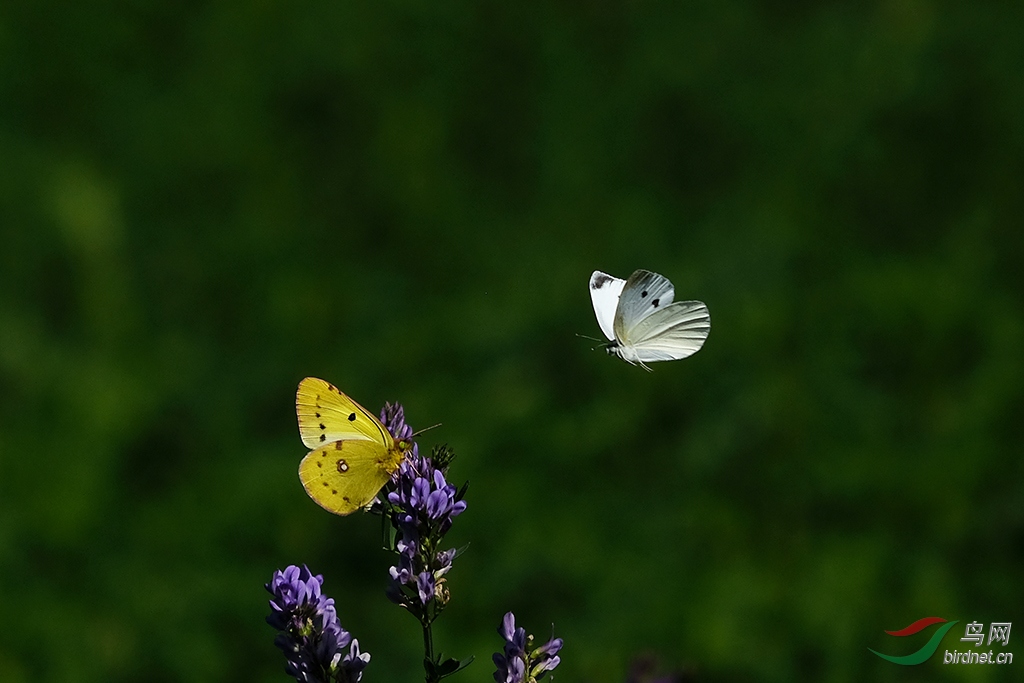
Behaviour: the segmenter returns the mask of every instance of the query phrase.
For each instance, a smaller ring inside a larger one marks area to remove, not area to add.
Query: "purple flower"
[[[443,535],[451,526],[452,520],[466,509],[465,501],[457,498],[457,489],[446,481],[443,471],[433,465],[431,458],[412,455],[401,462],[395,489],[388,494],[388,501],[399,510],[399,522],[410,527],[428,529],[433,526]]]
[[[541,646],[531,651],[533,637],[527,635],[524,628],[515,626],[515,616],[511,611],[504,615],[502,623],[498,628],[498,632],[506,641],[502,653],[496,653],[491,657],[496,667],[494,678],[497,683],[534,683],[559,665],[560,659],[557,655],[563,644],[562,638],[553,638]]]
[[[285,671],[301,683],[355,683],[361,679],[362,671],[370,659],[369,653],[361,653],[357,641],[341,626],[338,620],[333,599],[322,594],[323,575],[312,575],[308,568],[291,565],[284,570],[275,572],[270,583],[265,587],[273,596],[270,605],[272,611],[266,621],[280,632],[275,638],[275,645],[283,651],[287,659]]]
[[[451,528],[454,518],[466,510],[465,486],[460,490],[446,481],[446,472],[455,455],[446,445],[434,448],[429,457],[421,457],[417,446],[412,440],[415,434],[405,420],[403,408],[397,404],[386,404],[381,413],[381,421],[399,443],[405,455],[384,491],[383,501],[377,503],[374,510],[386,516],[395,532],[393,549],[398,558],[389,569],[390,581],[386,590],[388,599],[404,608],[419,620],[424,632],[424,664],[427,681],[437,681],[461,669],[468,663],[451,658],[441,661],[441,654],[434,655],[431,626],[451,599],[445,577],[458,553],[454,548],[443,550],[444,536]]]
[[[433,458],[410,454],[400,465],[397,479],[387,497],[391,510],[392,521],[397,531],[395,548],[399,557],[398,563],[389,570],[392,580],[387,594],[393,601],[418,613],[436,598],[443,603],[448,595],[442,577],[450,570],[456,549],[437,550],[454,519],[466,509],[466,504],[455,487],[446,481],[443,470],[435,466]]]

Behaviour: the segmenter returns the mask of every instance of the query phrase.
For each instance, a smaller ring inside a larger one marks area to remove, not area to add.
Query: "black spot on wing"
[[[591,289],[595,290],[603,288],[606,284],[612,281],[614,279],[612,277],[604,273],[600,273],[592,278],[591,285]]]
[[[648,295],[648,291],[647,290],[643,290],[641,293],[641,297],[644,298]]]
[[[348,417],[348,420],[351,422],[355,421],[356,417],[356,413],[352,412]]]
[[[321,434],[319,439],[322,444],[326,439],[325,434]]]
[[[655,309],[656,308],[659,306],[660,301],[661,300],[657,298],[652,301],[652,304]]]

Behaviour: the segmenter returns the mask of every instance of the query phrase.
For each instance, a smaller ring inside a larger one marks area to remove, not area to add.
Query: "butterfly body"
[[[606,351],[632,364],[638,364],[647,369],[645,363],[686,358],[701,348],[710,331],[710,316],[706,305],[699,301],[674,301],[674,287],[668,279],[651,271],[637,270],[626,281],[595,270],[590,279],[591,297],[598,323],[609,342]]]
[[[299,477],[306,491],[317,504],[335,514],[347,515],[368,505],[400,466],[412,443],[394,438],[378,418],[347,396],[332,384],[320,379],[309,377],[300,382],[296,397],[296,410],[300,434],[304,445],[311,449],[299,465]]]

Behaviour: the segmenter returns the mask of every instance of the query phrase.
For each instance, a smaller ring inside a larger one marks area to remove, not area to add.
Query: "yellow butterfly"
[[[299,464],[299,477],[308,495],[323,508],[338,515],[347,515],[368,505],[399,467],[406,454],[412,447],[412,442],[395,439],[377,417],[358,404],[333,385],[321,379],[307,377],[299,383],[296,398],[296,409],[300,434],[304,445],[311,450]]]

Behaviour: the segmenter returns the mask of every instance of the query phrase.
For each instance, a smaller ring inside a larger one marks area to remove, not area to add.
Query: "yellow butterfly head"
[[[396,448],[404,453],[411,453],[413,457],[418,457],[418,445],[411,439],[414,435],[413,429],[405,422],[404,409],[401,404],[386,402],[381,412],[381,422],[392,436],[395,441]]]

